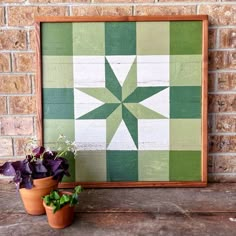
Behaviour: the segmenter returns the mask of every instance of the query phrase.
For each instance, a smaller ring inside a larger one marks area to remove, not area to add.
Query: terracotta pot
[[[47,206],[44,201],[43,203],[44,207],[45,207],[48,221],[49,225],[53,228],[60,229],[64,228],[72,224],[74,217],[74,206],[70,207],[69,203],[54,213],[53,214],[53,209],[51,206]],[[73,193],[61,191],[60,194],[71,194]]]
[[[20,193],[26,212],[31,215],[40,215],[45,214],[45,209],[43,205],[43,202],[42,197],[50,193],[51,190],[57,189],[58,185],[58,181],[52,179],[52,176],[48,177],[39,179],[34,179],[33,182],[34,187],[32,189],[20,188]]]

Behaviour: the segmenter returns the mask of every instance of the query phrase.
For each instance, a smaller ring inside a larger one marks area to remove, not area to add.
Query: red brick
[[[90,3],[90,0],[29,0],[30,3]]]
[[[33,133],[33,118],[31,117],[0,117],[1,131],[1,135],[17,135],[21,136],[28,135],[32,135]]]
[[[72,7],[72,15],[75,16],[124,16],[128,15],[131,16],[132,14],[132,7],[128,6],[120,7],[122,6],[82,6],[78,7]]]
[[[22,30],[0,30],[0,50],[17,50],[26,49],[26,31]]]
[[[209,15],[209,21],[210,25],[235,25],[236,23],[236,16],[235,18],[236,12],[236,5],[222,5],[218,4],[216,5],[200,5],[199,10],[199,14],[205,14]]]
[[[31,81],[29,77],[25,75],[2,75],[4,74],[0,75],[0,93],[14,94],[18,94],[31,93]]]
[[[218,175],[216,174],[211,174],[209,175],[208,176],[208,182],[211,183],[235,183],[236,181],[236,177],[235,175],[223,174]]]
[[[11,71],[10,62],[10,54],[8,53],[0,53],[0,72],[9,72]]]
[[[36,48],[36,41],[35,32],[36,31],[33,30],[29,31],[29,48],[30,50],[34,50],[35,52]]]
[[[6,114],[7,114],[7,110],[6,97],[2,97],[1,95],[0,100],[0,114],[3,114],[1,115]]]
[[[36,68],[36,58],[34,53],[14,53],[13,58],[13,71],[16,72],[35,72]]]
[[[236,29],[234,28],[228,28],[230,29],[226,28],[228,29],[220,29],[220,48],[236,48]]]
[[[154,0],[93,0],[93,3],[153,3],[156,1]]]
[[[10,110],[10,114],[35,114],[36,112],[36,104],[35,97],[29,96],[12,96],[11,98],[10,96],[9,104]]]
[[[214,156],[212,159],[214,167],[214,172],[217,173],[236,173],[236,156]]]
[[[0,0],[0,3],[22,3],[28,1],[26,0]]]
[[[208,76],[208,91],[210,92],[215,91],[215,87],[216,77],[216,73],[209,73]]]
[[[236,137],[235,135],[231,136],[229,135],[225,136],[221,135],[217,136],[216,135],[214,136],[209,136],[209,152],[212,153],[225,152],[229,152],[231,153],[236,152]]]
[[[220,91],[229,91],[236,90],[236,73],[218,73],[217,88]]]
[[[209,95],[209,112],[236,112],[236,94],[216,94],[212,95],[213,94]]]
[[[209,56],[208,60],[209,66],[209,70],[226,69],[236,69],[236,51],[209,51]]]
[[[64,16],[68,15],[68,7],[60,6],[61,7],[55,6],[46,6],[48,7],[42,6],[37,6],[39,7],[33,6],[12,6],[8,8],[8,24],[11,26],[30,26],[34,24],[34,20],[35,16]]]
[[[216,48],[216,39],[217,33],[216,29],[209,29],[209,37],[208,46],[210,49],[215,48]]]
[[[215,119],[215,115],[211,114],[209,114],[208,117],[208,133],[212,133],[214,130]]]
[[[216,132],[222,132],[220,133],[226,132],[224,133],[236,132],[236,115],[217,115],[216,118]]]
[[[36,80],[35,75],[30,75],[29,78],[32,84],[32,94],[35,94],[36,92],[35,88],[36,86]]]
[[[159,0],[159,2],[198,2],[198,0]],[[199,2],[215,2],[218,0],[202,0]]]
[[[4,8],[2,7],[0,7],[0,26],[1,26],[5,25],[4,18]]]
[[[12,139],[8,138],[4,138],[0,137],[0,157],[5,157],[12,156],[13,154]]]
[[[14,147],[15,155],[18,156],[24,156],[26,154],[24,149],[28,139],[26,138],[14,138]]]
[[[182,5],[178,6],[137,6],[135,9],[135,15],[141,16],[156,15],[175,15],[196,14],[196,6],[187,6]]]
[[[208,160],[206,161],[208,161],[207,166],[208,164],[208,173],[210,173],[214,172],[213,167],[213,163],[212,156],[208,156]]]

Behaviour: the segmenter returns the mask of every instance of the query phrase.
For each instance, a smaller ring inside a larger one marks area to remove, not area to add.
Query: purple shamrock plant
[[[77,151],[75,143],[68,140],[66,140],[66,136],[60,135],[57,141],[55,149],[56,151],[52,151],[42,146],[35,147],[35,139],[28,142],[25,149],[28,153],[24,160],[20,160],[12,162],[9,161],[0,166],[0,174],[7,176],[14,176],[13,181],[16,185],[17,189],[21,188],[25,188],[30,189],[33,187],[33,179],[45,178],[46,177],[53,176],[53,179],[61,181],[64,175],[70,176],[68,169],[69,169],[69,163],[65,157],[68,152],[72,152],[75,156]]]

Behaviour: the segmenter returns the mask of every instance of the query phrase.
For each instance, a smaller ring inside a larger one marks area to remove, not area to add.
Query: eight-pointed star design
[[[99,100],[104,103],[104,104],[93,110],[77,118],[78,119],[106,119],[106,141],[107,147],[111,142],[122,120],[123,120],[138,150],[138,119],[165,119],[166,117],[159,113],[153,110],[146,107],[139,103],[146,99],[158,93],[167,88],[166,86],[162,86],[140,87],[137,86],[137,64],[135,59],[126,76],[122,86],[108,61],[106,60],[105,88],[98,87],[88,88],[75,88],[82,92]]]

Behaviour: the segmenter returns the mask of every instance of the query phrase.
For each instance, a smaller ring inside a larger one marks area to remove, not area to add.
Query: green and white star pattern
[[[61,133],[77,143],[80,151],[71,167],[72,177],[68,181],[94,182],[147,181],[201,181],[201,93],[202,47],[202,21],[167,21],[165,22],[90,22],[56,23],[42,23],[43,95],[44,139],[45,145],[51,145]]]

